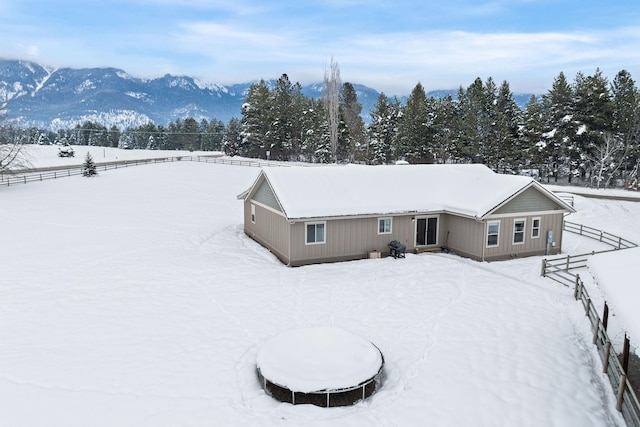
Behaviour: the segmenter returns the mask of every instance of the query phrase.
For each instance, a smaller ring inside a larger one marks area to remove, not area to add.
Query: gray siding
[[[269,184],[264,180],[262,181],[253,195],[253,199],[258,202],[263,204],[275,210],[282,212],[282,209],[278,202],[276,197]]]
[[[530,187],[516,197],[494,212],[497,215],[513,213],[525,213],[545,211],[560,210],[564,208],[543,194],[534,187]]]

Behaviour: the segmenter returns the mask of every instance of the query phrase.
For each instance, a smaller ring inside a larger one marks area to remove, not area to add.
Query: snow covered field
[[[448,254],[407,255],[406,259],[376,259],[287,269],[242,232],[242,204],[235,196],[247,189],[259,171],[251,167],[181,162],[105,171],[95,178],[74,177],[0,188],[0,218],[3,225],[0,270],[0,425],[15,426],[415,426],[622,426],[608,381],[601,373],[600,364],[581,305],[572,298],[572,291],[540,276],[540,257],[484,264]],[[285,329],[310,326],[338,326],[373,342],[384,353],[386,375],[380,392],[353,407],[329,409],[280,403],[265,395],[257,381],[255,363],[259,345]],[[640,230],[630,231],[640,212],[631,202],[608,203],[577,197],[578,212],[570,220],[620,233],[631,240],[640,241]],[[592,244],[577,236],[567,236],[566,248],[582,252]]]
[[[207,151],[196,151],[192,152],[184,150],[127,150],[109,147],[87,146],[81,146],[73,145],[74,157],[57,157],[57,146],[35,145],[29,145],[27,150],[28,158],[32,168],[38,168],[56,166],[63,166],[82,165],[88,151],[96,163],[127,160],[145,159],[184,156],[213,155],[220,155],[223,153]]]

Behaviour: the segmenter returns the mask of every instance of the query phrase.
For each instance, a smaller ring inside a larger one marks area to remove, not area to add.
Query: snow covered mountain
[[[226,86],[204,82],[188,76],[167,75],[152,79],[139,79],[117,68],[56,69],[27,61],[0,59],[0,117],[4,117],[23,127],[31,126],[55,130],[72,127],[90,121],[109,127],[114,125],[122,129],[151,122],[164,125],[179,118],[216,119],[226,123],[233,117],[240,117],[242,105],[251,82]],[[353,82],[362,108],[362,117],[367,123],[380,93],[376,90]],[[322,83],[303,86],[302,91],[306,96],[317,99],[321,95]],[[426,95],[437,97],[456,94],[456,90],[431,91]],[[522,100],[515,99],[523,106],[530,95],[522,95]],[[406,101],[406,97],[401,97],[400,102]]]
[[[132,77],[123,70],[112,68],[75,69],[65,68],[54,70],[34,63],[22,61],[0,60],[0,113],[24,126],[38,126],[54,129],[71,126],[89,120],[106,125],[115,125],[122,128],[144,124],[149,121],[161,124],[180,118],[190,117],[211,119],[215,118],[225,121],[239,114],[245,91],[249,84],[229,87],[204,83],[187,76],[166,76],[149,80]]]
[[[150,121],[165,125],[170,121],[192,117],[198,120],[215,118],[226,123],[233,117],[240,117],[241,108],[251,82],[226,86],[203,82],[191,77],[166,75],[156,79],[142,79],[134,77],[117,68],[55,69],[31,62],[0,59],[0,114],[22,126],[36,126],[54,130],[71,127],[86,121],[92,121],[109,127],[113,125],[123,128],[142,125]],[[379,92],[361,85],[354,85],[363,105],[363,116],[367,118],[377,99]],[[316,99],[320,94],[321,85],[316,84],[303,87],[303,94]]]

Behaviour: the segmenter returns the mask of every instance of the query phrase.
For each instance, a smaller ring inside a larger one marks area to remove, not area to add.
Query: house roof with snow
[[[237,197],[245,199],[255,193],[264,182],[268,183],[279,206],[287,218],[293,219],[433,212],[447,212],[472,217],[483,218],[493,213],[512,198],[531,188],[536,189],[550,200],[557,209],[574,212],[573,208],[561,200],[530,177],[498,174],[483,165],[476,164],[446,165],[433,164],[429,165],[393,165],[375,166],[353,165],[336,165],[317,167],[294,166],[277,168],[273,167],[263,168],[252,187]]]

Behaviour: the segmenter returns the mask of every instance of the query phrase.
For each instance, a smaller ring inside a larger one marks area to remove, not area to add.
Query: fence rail
[[[573,207],[574,207],[574,196],[570,194],[564,194],[560,193],[562,194],[556,194],[557,198],[558,197],[566,203]]]
[[[564,231],[571,232],[604,243],[612,248],[575,255],[568,255],[560,258],[546,259],[542,259],[542,266],[541,275],[569,287],[573,286],[577,275],[570,271],[586,267],[589,257],[595,254],[630,248],[637,247],[635,243],[623,238],[601,230],[568,221],[564,221]]]
[[[603,364],[602,370],[608,377],[613,389],[616,394],[617,410],[621,412],[624,419],[628,426],[636,427],[640,427],[640,404],[636,394],[619,360],[616,352],[603,324],[579,275],[575,275],[574,297],[581,302],[585,310],[585,316],[589,317],[593,332],[593,343],[596,347],[599,355]]]
[[[617,408],[622,414],[628,426],[640,427],[640,404],[632,386],[618,359],[617,354],[606,332],[606,328],[603,324],[579,275],[573,271],[587,266],[588,258],[596,254],[637,247],[635,243],[623,238],[601,230],[575,223],[564,221],[564,230],[602,242],[610,246],[612,248],[588,253],[550,259],[542,259],[541,275],[568,287],[573,287],[575,300],[580,300],[591,323],[593,332],[593,344],[597,347],[603,366],[603,373],[607,374],[617,399]]]
[[[580,224],[575,223],[568,221],[564,221],[564,230],[594,239],[611,246],[615,249],[626,249],[634,247],[637,247],[637,244],[623,238],[604,231]]]
[[[245,159],[222,158],[206,156],[176,156],[172,157],[117,161],[100,163],[96,163],[96,171],[103,171],[135,166],[150,164],[184,161],[200,162],[254,167],[273,166],[286,166],[278,162],[250,160]],[[50,168],[42,169],[37,172],[30,170],[8,174],[0,174],[0,186],[6,186],[66,177],[72,176],[81,175],[83,171],[83,165],[77,165],[57,168]]]

